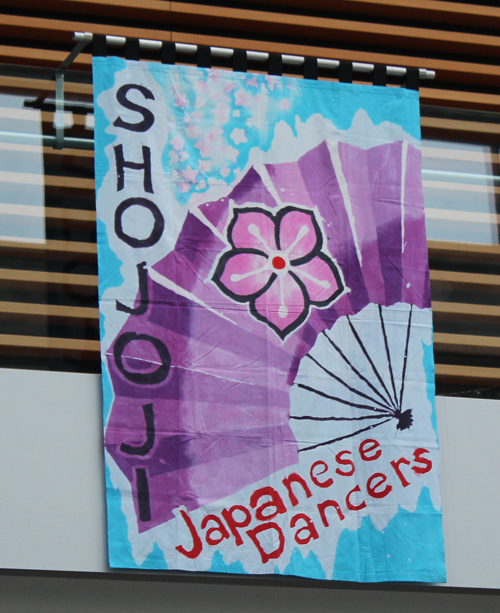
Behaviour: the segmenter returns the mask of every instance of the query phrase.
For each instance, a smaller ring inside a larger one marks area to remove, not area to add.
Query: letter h
[[[117,191],[120,191],[124,189],[125,177],[124,169],[127,168],[135,170],[144,170],[144,178],[143,183],[145,192],[153,193],[151,173],[151,153],[150,148],[146,146],[142,146],[143,162],[133,162],[124,160],[123,145],[121,144],[114,147],[117,173]]]

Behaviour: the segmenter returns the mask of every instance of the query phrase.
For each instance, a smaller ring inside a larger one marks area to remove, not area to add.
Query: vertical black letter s
[[[143,120],[137,123],[130,123],[123,121],[119,116],[112,125],[136,132],[146,132],[153,124],[155,119],[153,114],[150,110],[127,99],[126,95],[130,90],[134,89],[138,91],[148,100],[155,100],[154,96],[151,91],[141,85],[131,84],[127,84],[120,87],[116,94],[117,101],[124,107],[128,109],[139,113],[143,116]]]

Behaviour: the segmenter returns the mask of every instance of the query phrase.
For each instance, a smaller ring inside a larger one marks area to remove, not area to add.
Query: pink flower
[[[175,136],[170,142],[176,151],[179,151],[183,149],[185,143],[183,139],[178,136]]]
[[[221,176],[225,178],[226,177],[229,175],[230,171],[231,170],[227,167],[222,167],[220,171]]]
[[[180,159],[178,155],[175,151],[170,151],[169,153],[171,165],[177,162],[179,162]]]
[[[198,164],[200,171],[205,174],[211,171],[211,165],[210,161],[206,160],[200,160]]]
[[[179,106],[183,109],[188,105],[188,101],[187,98],[185,94],[181,94],[178,92],[175,93],[175,99],[174,104],[176,107],[180,107]]]
[[[232,249],[221,254],[212,280],[222,292],[236,302],[249,303],[249,310],[252,316],[269,326],[282,340],[308,319],[311,305],[322,308],[332,303],[343,292],[344,287],[338,268],[331,258],[322,251],[323,237],[313,211],[288,205],[274,215],[265,209],[257,207],[234,209],[234,215],[227,228],[227,239]]]
[[[265,78],[267,82],[267,84],[270,90],[273,91],[275,86],[277,86],[279,90],[281,87],[280,78],[276,76],[272,75],[266,75]]]
[[[248,86],[250,86],[258,88],[259,86],[257,82],[256,76],[253,76],[253,77],[247,80],[246,82]]]
[[[196,169],[192,169],[189,165],[186,170],[181,171],[181,174],[183,178],[187,181],[192,183],[196,183],[196,178],[199,173],[200,172]]]
[[[179,157],[180,161],[182,162],[186,161],[186,160],[189,156],[189,154],[185,151],[181,151]]]
[[[187,182],[181,182],[177,185],[179,185],[179,191],[182,193],[189,191],[191,188],[191,183]]]
[[[248,107],[250,104],[252,100],[252,96],[247,91],[242,88],[240,88],[235,94],[235,102],[236,106],[241,106]]]
[[[282,99],[279,104],[280,108],[283,110],[287,110],[290,108],[290,104],[289,100],[285,99]]]
[[[217,106],[215,110],[214,115],[218,122],[222,124],[227,123],[230,117],[230,109],[229,105],[225,104],[224,102],[220,102]]]
[[[201,134],[201,130],[199,126],[195,124],[191,124],[187,126],[186,131],[186,135],[190,138],[199,138]]]

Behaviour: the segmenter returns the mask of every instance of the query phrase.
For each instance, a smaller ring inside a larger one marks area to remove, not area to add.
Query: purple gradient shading
[[[314,211],[324,237],[322,251],[335,261],[341,271],[347,291],[332,305],[322,309],[312,306],[304,323],[284,340],[250,314],[247,306],[223,294],[211,280],[219,256],[231,248],[197,217],[189,213],[173,250],[152,267],[171,289],[149,279],[150,304],[146,314],[129,317],[120,331],[151,335],[165,343],[171,355],[171,368],[165,381],[152,385],[139,385],[126,379],[116,367],[112,348],[106,353],[115,397],[105,435],[106,448],[130,482],[136,506],[135,468],[145,468],[149,483],[151,522],[138,522],[141,532],[171,519],[175,508],[184,505],[191,510],[229,495],[298,461],[297,445],[289,425],[289,391],[300,362],[323,330],[330,329],[339,317],[357,313],[371,302],[387,306],[403,301],[422,308],[431,306],[419,151],[407,145],[406,180],[401,190],[403,143],[397,142],[365,150],[340,142],[338,150],[354,219],[354,233],[326,142],[321,143],[293,163],[266,165],[266,171],[283,205],[278,204],[254,167],[249,170],[226,198],[199,206],[199,211],[223,237],[232,218],[231,199],[236,206],[261,205],[272,209],[291,204]],[[139,446],[146,440],[143,404],[153,403],[156,433],[154,447],[143,457],[125,454],[120,448],[122,444]],[[152,369],[144,361],[157,359],[154,348],[138,343],[126,348],[122,359],[127,369],[142,373]],[[404,213],[400,202],[404,192]]]

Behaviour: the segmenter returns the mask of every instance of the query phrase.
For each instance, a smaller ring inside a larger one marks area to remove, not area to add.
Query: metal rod
[[[75,47],[55,71],[55,91],[56,95],[55,104],[55,126],[56,132],[54,148],[60,150],[64,148],[64,76],[66,68],[70,65],[88,43],[92,40],[93,36],[89,33],[85,33],[79,39]]]
[[[235,49],[210,46],[212,57],[227,58],[231,58]],[[140,48],[155,51],[159,51],[162,45],[162,41],[145,39],[139,39]],[[282,58],[283,64],[288,65],[299,66],[303,64],[305,60],[304,56],[282,54]],[[197,51],[197,45],[182,43],[175,43],[176,52],[183,54],[195,55]],[[267,62],[269,55],[267,52],[262,52],[247,50],[247,60],[254,61]],[[353,71],[368,74],[373,72],[374,68],[374,64],[353,62]],[[340,62],[337,60],[322,58],[318,58],[318,68],[337,69]],[[120,47],[125,45],[126,37],[106,35],[106,41],[108,45]],[[387,74],[390,76],[405,77],[407,68],[394,66],[387,66]],[[419,76],[421,80],[431,80],[435,78],[435,71],[423,68],[419,68]],[[74,41],[80,41],[85,40],[89,43],[92,39],[92,33],[86,32],[74,32]]]

